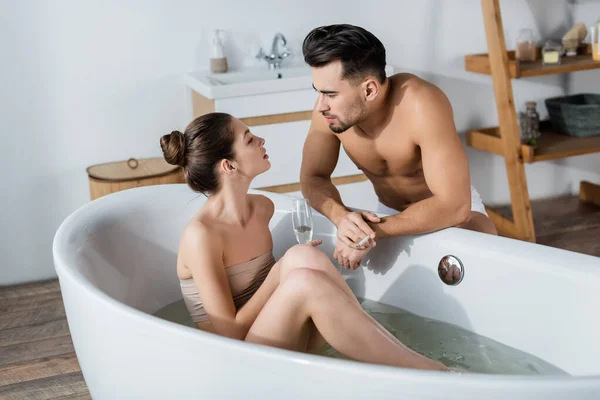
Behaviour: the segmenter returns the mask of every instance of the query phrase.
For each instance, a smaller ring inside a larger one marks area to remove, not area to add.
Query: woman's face
[[[233,148],[235,156],[235,160],[241,173],[250,178],[253,178],[260,174],[265,172],[270,169],[271,164],[269,160],[264,146],[265,140],[251,133],[248,127],[236,118],[232,118],[232,127],[235,137]]]

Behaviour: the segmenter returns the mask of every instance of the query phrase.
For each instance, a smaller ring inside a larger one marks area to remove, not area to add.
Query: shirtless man
[[[334,25],[317,28],[308,34],[303,43],[304,60],[312,67],[313,86],[319,94],[313,113],[311,126],[304,146],[300,180],[302,193],[314,208],[331,220],[337,227],[337,240],[334,257],[345,269],[356,269],[368,250],[376,245],[375,238],[426,233],[454,226],[491,234],[497,234],[495,227],[487,215],[479,196],[470,183],[467,158],[456,131],[451,104],[442,91],[434,85],[411,74],[399,73],[387,78],[385,72],[385,47],[373,34],[359,27],[348,25]],[[341,144],[350,158],[372,183],[381,204],[379,211],[394,215],[380,220],[375,214],[352,212],[345,207],[331,177],[338,159]],[[364,246],[356,246],[368,234],[371,238]]]

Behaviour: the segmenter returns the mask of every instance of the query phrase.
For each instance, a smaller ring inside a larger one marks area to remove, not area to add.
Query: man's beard
[[[341,134],[354,125],[355,124],[347,124],[340,121],[339,125],[332,125],[334,124],[329,125],[330,130],[335,133],[337,134]]]
[[[366,113],[366,108],[364,104],[360,103],[358,108],[359,112],[352,117],[349,121],[344,122],[340,118],[336,118],[340,124],[336,125],[330,124],[329,127],[331,131],[337,134],[341,134],[358,123]]]

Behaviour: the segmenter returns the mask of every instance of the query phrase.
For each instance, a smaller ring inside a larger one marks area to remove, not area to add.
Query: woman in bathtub
[[[279,261],[274,260],[272,253],[273,244],[268,224],[274,212],[274,205],[266,196],[247,194],[252,179],[271,168],[263,139],[255,135],[239,120],[225,113],[211,113],[193,120],[183,133],[176,131],[162,137],[160,143],[166,162],[183,167],[186,180],[191,189],[210,196],[184,229],[178,251],[177,271],[186,305],[196,325],[200,329],[251,342],[304,352],[316,350],[326,342],[351,359],[373,363],[434,370],[448,370],[444,365],[422,356],[406,347],[364,311],[343,278],[324,253],[316,248],[320,241],[291,247]]]

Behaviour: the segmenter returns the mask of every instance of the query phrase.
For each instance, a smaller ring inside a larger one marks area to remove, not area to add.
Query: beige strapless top
[[[241,308],[252,296],[264,281],[275,262],[274,258],[271,251],[266,253],[248,261],[230,266],[225,269],[236,309]],[[186,306],[194,322],[199,322],[208,321],[208,316],[205,311],[196,286],[194,279],[187,279],[185,280],[180,280],[181,289]]]

